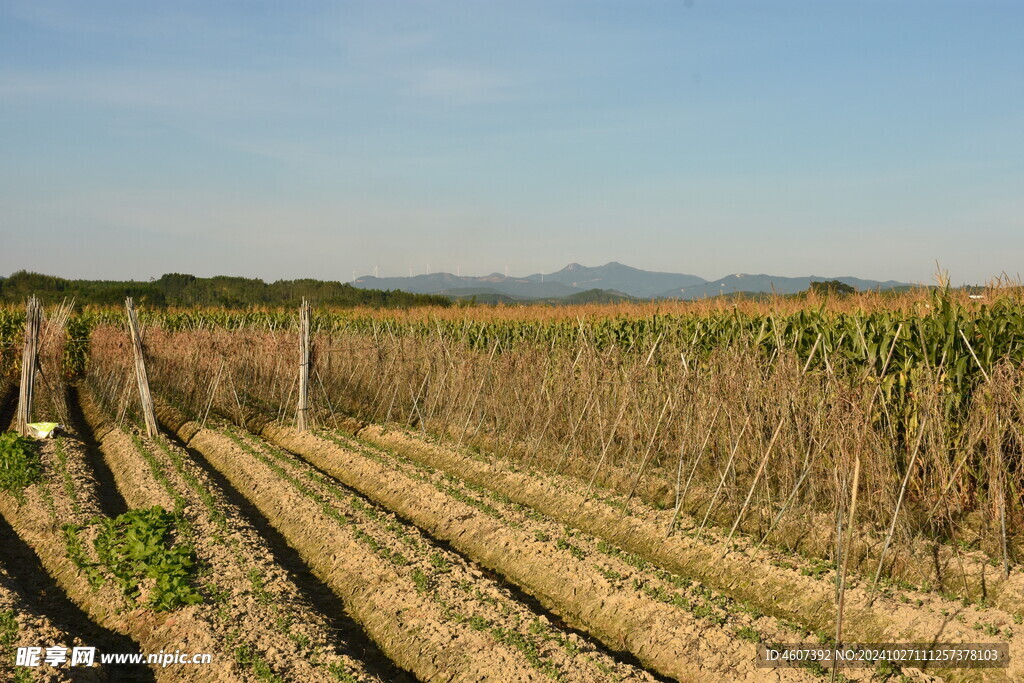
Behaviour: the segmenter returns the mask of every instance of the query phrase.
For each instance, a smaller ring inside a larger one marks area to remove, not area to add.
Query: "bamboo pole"
[[[210,411],[212,407],[221,376],[226,363],[226,358],[222,358],[215,380],[212,386],[210,395],[202,421],[199,429],[204,429]]]
[[[731,541],[745,514],[756,486],[760,478],[764,471],[770,455],[784,424],[785,415],[783,415],[778,424],[770,441],[755,475],[749,491],[732,527],[726,540],[726,545]],[[722,556],[728,552],[728,544],[725,552]]]
[[[554,469],[554,473],[557,474],[561,471],[562,466],[572,446],[575,445],[576,435],[581,424],[589,407],[596,389],[594,385],[591,389],[583,408],[579,414],[578,418],[574,425],[569,437],[566,441],[563,450],[557,463]]]
[[[488,358],[486,371],[476,391],[473,402],[468,413],[457,443],[456,449],[460,448],[464,438],[484,386],[490,375],[494,356],[498,348],[499,342],[496,340]]]
[[[680,449],[680,455],[678,463],[676,485],[676,501],[672,518],[666,532],[666,536],[670,536],[676,524],[688,489],[692,480],[712,434],[712,431],[722,407],[720,405],[716,410],[713,416],[700,450],[695,459],[685,486],[682,486],[682,481],[683,461],[685,448],[685,444],[681,444]]]
[[[1010,573],[1010,559],[1007,538],[1006,511],[1005,477],[1005,466],[1001,466],[1004,468],[1000,471],[999,482],[999,505],[1001,532],[1001,544],[1004,579],[1009,579]]]
[[[620,521],[626,514],[629,504],[634,496],[642,478],[645,469],[650,457],[657,434],[663,419],[666,413],[672,405],[670,395],[666,400],[654,429],[652,433],[632,487],[629,494],[623,504],[619,519]]]
[[[66,298],[62,303],[54,307],[49,315],[45,314],[40,304],[41,318],[46,323],[41,329],[38,345],[39,351],[37,370],[47,390],[49,401],[49,408],[53,411],[56,421],[65,425],[69,422],[66,398],[61,375],[67,323],[74,306],[74,298],[70,302]],[[43,366],[51,368],[54,383],[52,387]]]
[[[605,461],[609,448],[613,442],[614,436],[629,403],[629,399],[627,397],[623,402],[621,409],[612,429],[608,439],[605,443],[602,450],[601,456],[591,478],[580,506],[586,503],[589,499],[599,473]]]
[[[322,393],[329,409],[334,424],[336,429],[340,429],[337,417],[331,401],[326,387],[318,370],[315,370],[314,373],[320,385]]]
[[[144,356],[144,351],[139,324],[134,307],[132,297],[127,297],[126,302],[126,308],[129,330],[132,341],[136,377],[140,400],[141,408],[146,428],[147,434],[150,438],[155,438],[159,433],[157,425],[152,397],[150,391]]]
[[[816,454],[815,447],[818,443],[812,438],[812,442],[808,446],[801,470],[801,474],[783,505],[773,519],[767,530],[756,547],[758,550],[763,545],[779,523],[787,510],[798,494],[800,488],[811,470],[812,453]]]
[[[696,537],[699,538],[713,510],[714,506],[719,494],[724,486],[728,473],[730,470],[743,437],[751,420],[750,416],[748,415],[736,440],[731,451],[730,456],[723,471],[717,488],[710,501],[706,512],[697,531]]]

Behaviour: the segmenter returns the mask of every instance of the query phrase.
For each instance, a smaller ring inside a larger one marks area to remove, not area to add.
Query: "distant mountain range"
[[[893,289],[911,285],[891,280],[882,282],[847,276],[833,277],[785,277],[760,274],[733,274],[711,282],[695,275],[646,271],[611,261],[603,266],[588,267],[573,263],[554,273],[539,273],[523,277],[508,277],[499,273],[479,277],[454,275],[450,273],[436,273],[407,277],[380,277],[367,276],[356,279],[353,284],[356,288],[394,290],[423,294],[439,294],[457,298],[472,297],[497,301],[579,298],[581,294],[593,290],[601,290],[607,293],[606,298],[665,299],[695,299],[723,294],[748,293],[765,293],[792,294],[808,289],[812,281],[838,280],[859,290]]]

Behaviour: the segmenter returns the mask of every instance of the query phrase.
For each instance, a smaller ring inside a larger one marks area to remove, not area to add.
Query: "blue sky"
[[[1018,2],[827,2],[593,1],[145,2],[2,0],[0,18],[0,275],[24,268],[72,277],[145,279],[168,272],[346,280],[379,269],[381,276],[458,269],[464,274],[548,272],[574,261],[595,266],[614,259],[640,268],[692,273],[711,279],[735,272],[931,281],[937,260],[959,282],[1024,272],[1024,7]]]

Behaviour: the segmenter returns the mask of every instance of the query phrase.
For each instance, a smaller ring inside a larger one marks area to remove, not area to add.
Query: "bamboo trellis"
[[[33,296],[28,300],[26,309],[25,340],[21,371],[21,378],[19,398],[16,417],[16,429],[22,436],[29,436],[29,431],[28,425],[31,421],[35,374],[38,362],[39,346],[39,335],[42,317],[42,307],[37,297]]]

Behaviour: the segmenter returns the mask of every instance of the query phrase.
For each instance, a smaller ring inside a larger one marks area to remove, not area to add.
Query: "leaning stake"
[[[130,336],[132,340],[136,377],[139,393],[141,407],[147,433],[150,438],[155,438],[159,432],[155,416],[153,401],[150,391],[145,363],[143,345],[138,321],[131,296],[125,299]]]

